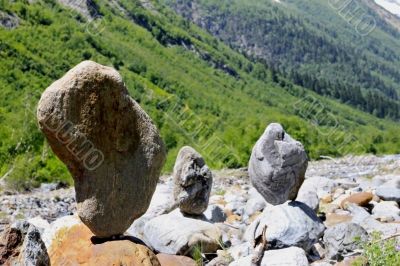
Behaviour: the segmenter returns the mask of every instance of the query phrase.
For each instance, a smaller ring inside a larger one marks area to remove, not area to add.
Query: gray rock
[[[344,189],[347,190],[351,189],[356,188],[360,185],[353,180],[355,179],[347,178],[342,178],[340,179],[336,179],[335,181],[339,187]]]
[[[262,211],[267,205],[267,203],[263,196],[260,194],[259,194],[257,190],[253,188],[252,187],[249,191],[249,195],[250,197],[245,206],[245,213],[249,216],[253,215],[254,214],[259,211]]]
[[[357,240],[367,241],[368,235],[366,231],[360,225],[353,223],[342,223],[327,229],[325,232],[323,239],[326,249],[326,258],[330,259],[341,260],[343,256],[350,252],[354,251],[356,249],[360,248],[360,244]]]
[[[252,266],[252,256],[245,256],[247,257],[243,257],[236,260],[229,264],[229,266]]]
[[[40,100],[37,113],[39,124],[55,154],[66,164],[74,179],[78,212],[80,218],[97,237],[107,237],[123,234],[135,220],[146,212],[155,189],[160,172],[165,160],[165,148],[157,129],[149,117],[143,110],[130,96],[119,73],[113,69],[90,61],[84,61],[70,71],[62,78],[46,89]]]
[[[311,182],[306,179],[302,186],[301,187],[297,196],[296,201],[302,202],[308,206],[315,211],[317,211],[319,207],[319,200],[316,189],[316,186]]]
[[[286,248],[277,250],[269,250],[264,252],[264,254],[263,258],[261,262],[261,266],[276,266],[280,265],[301,266],[308,266],[309,264],[304,250],[300,248],[296,247],[288,247],[290,248]]]
[[[253,248],[249,242],[248,242],[241,243],[243,244],[233,246],[228,249],[228,251],[231,256],[235,261],[240,259],[240,258],[248,256],[252,253],[253,249]]]
[[[318,261],[311,263],[311,266],[332,266],[332,264],[327,261],[319,260],[321,261]]]
[[[47,220],[42,219],[40,216],[38,216],[33,218],[32,218],[28,220],[28,222],[36,227],[41,233],[45,231],[46,229],[50,227],[50,225]]]
[[[249,174],[253,185],[268,202],[274,205],[282,204],[288,200],[295,200],[299,189],[304,180],[304,176],[307,168],[308,161],[306,153],[301,143],[292,139],[284,130],[281,125],[274,123],[268,126],[264,133],[254,146],[249,163]]]
[[[375,204],[375,205],[372,210],[372,216],[376,219],[380,220],[393,221],[400,221],[400,210],[398,205],[397,202],[393,201],[382,201],[380,202]]]
[[[216,257],[209,262],[205,264],[205,266],[225,266],[229,265],[232,261],[232,259],[229,254],[226,250],[217,250],[217,257]],[[204,265],[204,263],[202,264]]]
[[[290,202],[281,205],[273,206],[268,206],[263,212],[248,228],[245,234],[245,239],[251,243],[262,235],[263,228],[267,225],[266,236],[268,243],[268,247],[275,249],[296,246],[300,247],[307,251],[309,251],[322,235],[324,231],[325,227],[312,209],[305,204],[300,202]]]
[[[212,223],[221,223],[225,222],[226,218],[227,218],[225,213],[222,209],[222,208],[216,205],[210,205],[204,213],[204,216],[206,220]]]
[[[28,230],[26,235],[20,253],[18,261],[22,263],[17,265],[34,266],[50,266],[50,259],[45,245],[41,238],[40,233],[38,229],[31,225]]]
[[[172,185],[170,182],[166,184],[159,183],[153,196],[149,207],[145,214],[139,218],[135,220],[133,224],[132,224],[126,232],[130,235],[142,239],[143,237],[143,232],[145,224],[150,220],[162,214],[164,214],[166,209],[168,209],[173,201]]]
[[[217,226],[208,222],[183,216],[178,210],[176,210],[168,214],[159,216],[147,222],[144,228],[144,241],[154,249],[159,252],[168,254],[185,255],[189,254],[195,246],[201,247],[202,252],[207,253],[212,253],[220,248],[221,231]]]
[[[225,209],[230,211],[235,214],[241,216],[245,213],[245,206],[246,206],[244,202],[238,201],[234,201],[230,202],[225,205]]]
[[[308,205],[312,209],[316,211],[318,210],[320,198],[328,194],[332,193],[335,187],[335,182],[327,178],[321,177],[313,177],[305,179],[297,195],[296,201],[302,202]]]
[[[199,215],[203,213],[207,208],[209,201],[210,194],[212,186],[212,173],[205,163],[204,159],[192,147],[185,146],[179,151],[174,168],[173,174],[174,182],[174,198],[182,212],[188,214]]]
[[[383,238],[392,236],[397,234],[400,230],[400,223],[382,223],[378,221],[363,208],[354,204],[349,204],[345,207],[350,211],[353,218],[351,222],[358,224],[364,228],[369,234],[376,231],[382,233]]]
[[[400,203],[400,188],[395,186],[388,186],[384,185],[379,187],[376,189],[376,195],[380,198],[386,201],[395,201],[399,203]]]

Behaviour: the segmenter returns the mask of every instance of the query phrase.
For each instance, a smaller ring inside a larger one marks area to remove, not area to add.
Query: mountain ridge
[[[30,3],[21,0],[13,2],[0,1],[0,11],[18,17],[20,23],[13,29],[0,27],[0,132],[0,175],[13,186],[23,189],[45,182],[57,180],[72,182],[65,168],[50,150],[36,123],[35,108],[41,93],[54,81],[60,78],[71,68],[84,60],[92,60],[115,68],[121,73],[131,95],[154,120],[159,129],[168,149],[168,158],[164,171],[171,171],[178,150],[185,145],[191,145],[201,153],[213,168],[236,167],[246,166],[253,145],[269,123],[280,122],[293,137],[303,142],[311,159],[316,159],[323,155],[338,156],[347,154],[378,153],[400,153],[400,139],[396,138],[399,127],[398,123],[385,119],[380,119],[298,86],[275,71],[258,62],[250,60],[198,27],[177,15],[172,10],[152,1],[152,7],[143,8],[141,1],[94,1],[97,13],[92,20],[59,3],[41,0]]]
[[[279,2],[268,0],[248,2],[237,0],[229,1],[187,0],[173,1],[165,0],[164,2],[179,14],[203,28],[232,47],[252,58],[260,60],[296,84],[310,89],[322,95],[338,99],[345,103],[380,117],[390,117],[395,120],[399,119],[399,81],[400,74],[396,68],[400,57],[399,32],[372,10],[376,10],[376,5],[371,6],[368,1],[361,0],[344,2],[340,1],[334,6],[328,1],[294,1],[288,0]],[[364,36],[362,30],[366,31]]]

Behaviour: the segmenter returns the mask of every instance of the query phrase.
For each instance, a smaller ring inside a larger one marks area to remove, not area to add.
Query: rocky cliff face
[[[58,0],[60,4],[61,4],[70,8],[78,12],[84,16],[89,19],[92,19],[97,17],[100,16],[99,9],[97,5],[94,1],[90,0],[82,0],[78,1],[74,0]]]

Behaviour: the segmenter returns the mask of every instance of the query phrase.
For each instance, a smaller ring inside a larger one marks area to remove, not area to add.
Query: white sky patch
[[[376,3],[384,8],[390,12],[396,15],[400,16],[400,0],[375,0]]]

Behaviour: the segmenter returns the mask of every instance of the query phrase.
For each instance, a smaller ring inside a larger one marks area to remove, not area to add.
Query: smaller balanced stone
[[[308,163],[308,159],[303,146],[300,142],[294,140],[286,133],[281,125],[276,123],[273,123],[268,126],[263,134],[254,146],[249,163],[249,174],[253,185],[257,190],[270,204],[277,205],[296,198],[299,189],[303,182]]]
[[[182,213],[194,215],[201,215],[207,208],[209,201],[210,194],[212,186],[212,174],[201,155],[192,148],[187,146],[185,146],[180,150],[176,160],[173,173],[174,183],[174,198],[177,205],[180,209]]]
[[[37,115],[40,127],[54,152],[66,165],[73,176],[76,194],[78,214],[83,223],[98,237],[104,238],[123,234],[135,220],[146,212],[156,187],[160,172],[165,160],[165,148],[158,131],[148,115],[130,96],[119,73],[114,69],[89,61],[84,61],[69,71],[66,75],[46,89],[41,98],[38,106]]]

